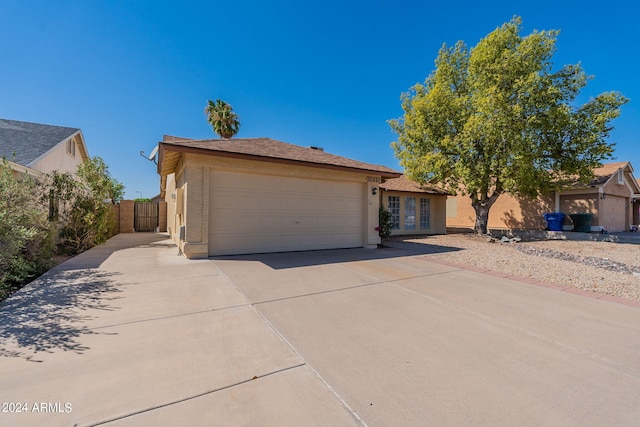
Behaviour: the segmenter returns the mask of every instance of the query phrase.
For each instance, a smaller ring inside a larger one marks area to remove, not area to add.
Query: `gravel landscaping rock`
[[[511,240],[502,242],[472,234],[451,234],[447,235],[412,238],[393,238],[397,241],[435,245],[442,247],[451,247],[452,251],[429,255],[435,258],[449,262],[503,272],[516,276],[535,279],[562,286],[572,287],[604,294],[640,301],[640,245],[605,242],[558,240],[532,241],[522,242]]]
[[[640,267],[630,266],[624,263],[611,260],[607,258],[601,258],[589,256],[585,256],[548,249],[534,247],[526,245],[515,245],[514,249],[529,255],[560,259],[601,268],[612,271],[631,274],[635,272],[640,274]]]

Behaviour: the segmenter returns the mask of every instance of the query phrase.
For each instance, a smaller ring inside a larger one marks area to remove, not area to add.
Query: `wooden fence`
[[[159,207],[158,203],[152,202],[135,202],[134,209],[134,232],[154,232],[158,229],[159,221]]]

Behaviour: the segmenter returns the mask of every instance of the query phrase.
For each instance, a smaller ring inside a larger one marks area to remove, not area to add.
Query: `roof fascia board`
[[[593,187],[589,187],[573,189],[559,190],[556,192],[560,195],[564,195],[587,194],[598,194],[602,192],[603,186],[595,186]]]
[[[13,170],[24,174],[33,176],[37,178],[44,176],[44,173],[41,172],[31,168],[19,164],[8,160],[6,160],[11,169]]]
[[[88,160],[90,158],[83,134],[81,130],[78,130],[75,134],[70,137],[71,138],[75,137],[77,134],[79,137],[79,143],[81,150],[81,155],[84,161]]]
[[[344,166],[319,163],[263,156],[214,150],[190,147],[171,145],[171,148],[166,148],[167,151],[173,151],[187,153],[207,155],[221,157],[261,161],[274,163],[303,166],[334,170],[347,171],[363,173],[371,173],[369,174],[393,178],[403,175],[397,171],[397,173],[378,171],[367,169],[355,168]],[[161,147],[168,145],[161,142]],[[159,160],[159,165],[162,163]]]

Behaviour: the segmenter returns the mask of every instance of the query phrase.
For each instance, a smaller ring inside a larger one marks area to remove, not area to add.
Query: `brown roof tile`
[[[395,177],[401,174],[385,166],[370,164],[331,154],[319,150],[287,143],[267,138],[253,138],[194,140],[176,137],[165,136],[164,141],[159,144],[163,150],[177,152],[200,152],[211,155],[230,155],[251,158],[258,158],[264,161],[276,161],[299,162],[318,167],[326,167],[354,169],[377,173],[387,177]]]
[[[447,192],[434,186],[426,185],[422,185],[410,179],[406,175],[402,175],[397,178],[390,179],[381,184],[380,183],[380,187],[388,191],[398,191],[411,192],[435,194],[448,194]]]
[[[594,177],[590,182],[586,183],[575,182],[571,183],[568,183],[563,187],[568,188],[574,188],[597,187],[604,185],[607,183],[613,174],[614,174],[621,168],[625,168],[630,162],[615,162],[613,163],[609,163],[603,164],[601,167],[593,169]]]

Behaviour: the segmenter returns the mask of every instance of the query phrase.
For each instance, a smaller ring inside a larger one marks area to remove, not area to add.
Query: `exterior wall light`
[[[377,187],[373,187],[372,190],[372,195],[376,195],[378,191],[378,188]]]

